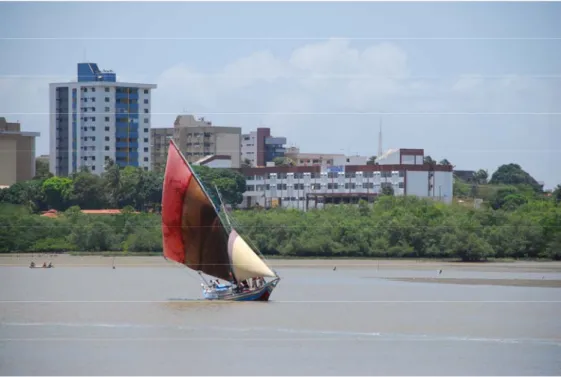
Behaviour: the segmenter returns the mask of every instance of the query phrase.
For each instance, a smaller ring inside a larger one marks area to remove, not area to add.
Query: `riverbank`
[[[499,286],[520,287],[529,287],[552,288],[561,288],[561,280],[541,279],[486,279],[464,278],[431,278],[417,277],[415,278],[383,278],[386,280],[415,283],[427,283],[448,284],[471,285]]]
[[[561,272],[561,261],[499,261],[484,263],[471,263],[425,259],[335,259],[306,259],[302,258],[294,259],[271,258],[267,261],[273,268],[321,268],[353,269],[396,270],[430,270],[449,269],[469,271],[508,272]],[[0,267],[28,267],[32,260],[40,265],[44,262],[52,262],[55,267],[113,267],[143,267],[166,268],[182,268],[182,266],[165,259],[160,255],[152,256],[142,255],[112,256],[108,254],[86,255],[25,253],[23,254],[0,254]]]

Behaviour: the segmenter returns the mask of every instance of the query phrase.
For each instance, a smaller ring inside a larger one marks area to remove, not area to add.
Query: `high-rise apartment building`
[[[35,175],[35,145],[36,137],[41,135],[37,132],[22,132],[20,124],[7,122],[5,118],[0,117],[0,186],[9,186],[18,182],[32,179]]]
[[[148,171],[151,165],[150,141],[151,115],[151,91],[158,86],[151,84],[117,82],[116,73],[99,69],[96,63],[78,63],[77,68],[77,81],[50,84],[50,171],[57,176],[65,176],[79,170],[81,166],[85,166],[98,175],[104,171],[106,161],[111,159],[121,166],[130,166],[141,167]]]
[[[171,134],[173,135],[173,139],[189,162],[194,163],[204,158],[212,155],[229,156],[232,168],[239,168],[241,159],[241,127],[224,127],[214,126],[211,121],[207,121],[203,118],[196,119],[193,115],[180,115],[176,117],[173,128],[155,128],[152,132],[152,136],[154,140],[152,151],[152,157],[155,158],[153,168],[158,168],[165,164],[168,146],[168,141]]]

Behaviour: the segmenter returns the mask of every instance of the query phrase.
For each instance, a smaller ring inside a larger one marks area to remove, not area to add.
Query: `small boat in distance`
[[[162,194],[162,217],[163,253],[165,258],[184,265],[198,273],[202,280],[202,293],[204,298],[210,300],[251,301],[267,301],[280,279],[276,272],[257,253],[238,233],[233,227],[227,213],[222,211],[223,220],[220,215],[222,204],[217,207],[200,180],[173,140],[170,140]],[[202,273],[229,283],[221,284],[217,281],[207,282]],[[267,283],[266,277],[274,278]]]

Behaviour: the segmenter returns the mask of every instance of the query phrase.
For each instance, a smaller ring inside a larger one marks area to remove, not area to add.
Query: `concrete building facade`
[[[196,119],[193,115],[178,115],[175,121],[173,128],[159,128],[152,130],[152,136],[156,138],[152,146],[152,154],[156,159],[154,168],[165,165],[170,135],[178,146],[183,154],[190,163],[194,163],[204,158],[212,155],[229,156],[231,161],[231,167],[236,168],[240,168],[241,158],[241,127],[218,127],[203,118]]]
[[[397,164],[385,163],[378,165],[351,165],[327,166],[319,164],[312,166],[245,168],[239,170],[246,178],[247,190],[244,194],[244,200],[241,206],[247,208],[257,205],[267,208],[277,206],[306,210],[311,207],[320,209],[327,203],[338,203],[347,201],[370,200],[381,194],[383,187],[392,187],[395,196],[410,195],[437,200],[451,204],[453,192],[453,179],[452,166],[432,166],[423,164],[422,159],[418,160],[418,156],[424,157],[423,149],[401,149],[398,154],[398,159],[403,162]]]
[[[270,132],[270,128],[258,128],[258,129],[247,134],[242,134],[242,142],[241,146],[242,162],[249,160],[251,167],[266,166],[267,162],[271,162],[278,157],[283,157],[285,154],[286,137],[273,137]]]
[[[32,179],[35,175],[35,147],[36,139],[41,134],[37,132],[22,132],[20,123],[15,123],[7,122],[6,118],[0,116],[0,186],[9,186],[19,182]]]
[[[50,83],[50,171],[57,176],[66,176],[79,170],[81,166],[87,166],[95,175],[104,172],[106,160],[111,159],[121,166],[130,166],[141,167],[148,171],[151,165],[150,143],[151,113],[151,91],[158,86],[151,84],[117,82],[116,73],[99,69],[96,63],[78,63],[77,68],[77,82]]]
[[[320,166],[326,168],[334,166],[357,165],[365,165],[369,158],[365,156],[347,156],[343,154],[321,153],[301,153],[299,148],[295,147],[286,148],[285,157],[289,158],[294,162],[296,166]]]
[[[160,170],[164,168],[166,164],[167,160],[167,155],[168,151],[169,141],[173,139],[174,132],[174,128],[151,128],[151,170]]]

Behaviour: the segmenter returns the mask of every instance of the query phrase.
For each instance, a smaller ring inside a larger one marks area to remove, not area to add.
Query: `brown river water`
[[[8,375],[559,375],[561,368],[561,288],[512,286],[447,284],[403,280],[413,278],[516,279],[561,280],[560,271],[485,271],[450,267],[440,275],[433,269],[388,268],[341,266],[335,271],[326,263],[319,266],[285,266],[276,268],[282,279],[268,303],[223,303],[202,301],[200,281],[195,273],[182,268],[127,267],[103,265],[88,267],[57,265],[52,269],[31,269],[21,266],[0,267],[0,374]]]

